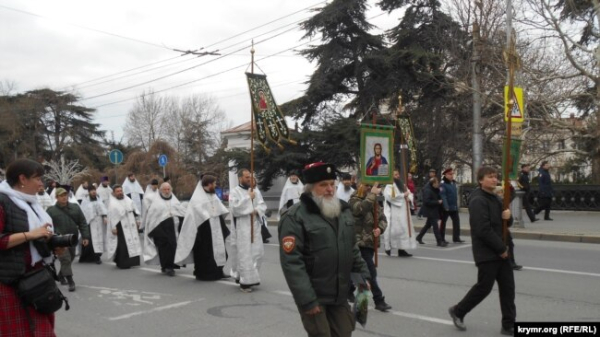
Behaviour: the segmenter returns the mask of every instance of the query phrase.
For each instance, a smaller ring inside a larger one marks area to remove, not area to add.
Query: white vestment
[[[144,192],[141,186],[136,179],[134,182],[130,182],[129,178],[126,178],[122,185],[123,192],[126,196],[130,196],[131,199],[134,203],[138,211],[137,214],[143,218],[143,210],[144,212],[142,199]],[[143,222],[142,225],[143,227]]]
[[[240,285],[255,285],[260,283],[260,277],[258,272],[264,253],[264,249],[261,237],[261,224],[260,217],[264,216],[267,207],[258,189],[254,189],[255,195],[254,200],[250,200],[249,191],[237,185],[230,194],[229,199],[229,205],[233,221],[230,238],[231,249],[230,254],[232,265],[231,276],[239,280]],[[253,227],[254,239],[251,243],[251,214],[253,214],[254,225]]]
[[[158,196],[158,188],[156,191],[152,190],[151,185],[148,185],[145,192],[143,197],[142,216],[141,227],[139,228],[146,228],[147,223],[148,219],[147,214],[148,210],[151,206],[152,200],[156,197]]]
[[[42,195],[41,195],[38,193],[36,193],[36,195],[37,199],[44,210],[46,210],[56,202],[52,200],[49,194],[44,191]]]
[[[104,239],[106,235],[106,226],[102,217],[107,215],[107,210],[101,198],[99,196],[95,201],[90,200],[89,195],[83,199],[81,206],[82,211],[90,228],[90,236],[91,236],[94,253],[103,253],[105,249]]]
[[[351,196],[355,191],[351,186],[347,191],[345,188],[344,184],[340,182],[337,187],[336,195],[338,199],[348,202]]]
[[[383,194],[385,198],[384,209],[384,213],[387,219],[388,224],[388,228],[383,234],[383,241],[385,250],[400,249],[414,249],[417,247],[416,240],[416,234],[413,225],[409,207],[405,199],[405,195],[408,195],[409,202],[413,202],[413,194],[408,190],[402,193],[395,184],[390,184],[385,187]]]
[[[75,197],[78,202],[81,200],[81,201],[89,195],[89,191],[82,186],[84,185],[80,185],[77,190],[75,194]]]
[[[141,245],[135,218],[134,213],[139,214],[134,204],[130,198],[126,196],[121,200],[117,199],[113,196],[111,196],[108,210],[107,249],[110,261],[114,258],[117,248],[118,240],[118,236],[111,231],[116,228],[120,221],[127,246],[128,253],[130,258],[141,255]]]
[[[280,199],[277,217],[278,221],[280,219],[280,215],[287,209],[287,204],[289,200],[292,200],[294,205],[300,201],[300,196],[304,190],[304,186],[302,182],[298,180],[297,184],[293,184],[289,177],[284,186]]]
[[[97,195],[101,198],[103,202],[105,207],[108,209],[108,204],[113,191],[111,187],[107,185],[105,188],[101,183],[100,185],[97,189]]]
[[[144,252],[143,257],[146,264],[153,265],[159,265],[160,263],[154,241],[154,239],[148,235],[164,221],[169,218],[173,218],[176,236],[177,235],[180,221],[179,218],[185,216],[185,209],[174,194],[168,201],[157,195],[156,195],[147,211],[146,217],[147,221],[144,233]]]
[[[196,187],[188,206],[178,240],[175,263],[180,264],[194,263],[193,249],[198,231],[199,226],[209,219],[213,249],[213,255],[217,266],[224,266],[227,258],[223,234],[221,227],[220,216],[227,214],[229,212],[219,199],[216,194],[209,194],[205,192],[200,181]]]

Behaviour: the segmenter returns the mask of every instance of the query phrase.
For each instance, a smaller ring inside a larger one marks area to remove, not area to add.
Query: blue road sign
[[[158,160],[159,166],[164,167],[167,165],[168,161],[167,155],[163,154],[159,156]]]
[[[124,159],[124,155],[123,154],[120,150],[116,149],[114,149],[110,151],[109,155],[109,159],[111,162],[112,163],[116,165],[122,163]]]

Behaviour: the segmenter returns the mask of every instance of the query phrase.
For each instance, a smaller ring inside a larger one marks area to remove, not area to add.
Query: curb
[[[600,235],[583,234],[555,233],[548,233],[529,231],[523,231],[519,229],[511,229],[511,234],[515,240],[516,239],[546,241],[569,242],[577,243],[600,244]],[[461,229],[461,235],[468,236],[470,237],[470,229]],[[268,220],[268,226],[278,226],[278,221],[274,220]],[[416,233],[422,229],[423,225],[415,225],[414,227]]]

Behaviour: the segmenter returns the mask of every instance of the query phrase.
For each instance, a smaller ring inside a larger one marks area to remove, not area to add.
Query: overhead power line
[[[238,69],[248,66],[248,63],[244,63],[244,64],[230,68],[226,70],[213,74],[194,80],[187,82],[174,86],[167,88],[155,91],[148,95],[153,95],[170,90],[182,87],[199,81],[220,75]],[[260,59],[255,61],[256,62],[262,61],[269,58],[276,56],[285,52],[290,51],[303,46],[312,42],[311,40],[306,42],[290,48],[268,55]],[[108,103],[103,104],[93,107],[93,109],[97,109],[101,107],[117,104],[133,100],[137,98],[137,97],[130,98]],[[246,49],[251,46],[243,48]]]
[[[115,73],[90,80],[65,87],[65,88],[76,87],[93,82],[115,76],[128,73],[137,70],[155,65],[161,63],[171,61],[177,58],[203,50],[228,41],[276,22],[313,8],[323,3],[324,2],[319,2],[312,5],[291,13],[285,15],[263,24],[254,27],[213,43],[205,47],[192,51],[191,50],[185,51],[174,49],[175,51],[184,52],[186,54],[171,58],[155,62]],[[254,39],[265,35],[291,25],[294,25],[306,19],[304,18],[289,24],[284,25],[259,35],[252,37]],[[244,42],[244,41],[216,50],[219,51],[236,46]],[[182,62],[186,62],[194,59],[187,59]],[[163,67],[157,67],[152,69],[153,70],[158,69]],[[96,85],[96,84],[90,84],[85,87]],[[117,78],[123,78],[128,76],[121,76]],[[105,81],[97,84],[107,83]],[[146,71],[135,73],[140,74]],[[169,64],[163,66],[169,66]]]
[[[59,23],[79,28],[114,37],[148,45],[159,48],[170,50],[173,49],[166,46],[151,42],[146,41],[139,39],[125,36],[101,30],[67,22],[61,22]],[[52,21],[57,21],[56,19],[26,11],[2,5],[0,5],[0,8],[36,17]]]

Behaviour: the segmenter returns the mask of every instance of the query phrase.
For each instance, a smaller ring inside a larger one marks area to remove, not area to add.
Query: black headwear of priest
[[[305,183],[310,184],[319,182],[325,180],[335,180],[337,171],[334,165],[321,162],[315,163],[306,165],[303,171],[303,175]]]

